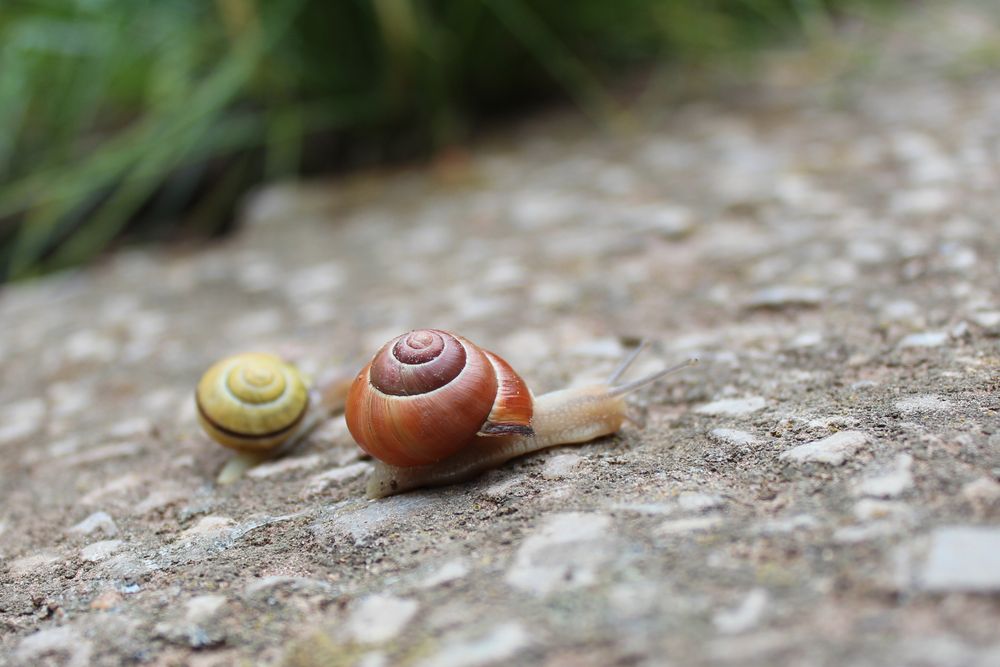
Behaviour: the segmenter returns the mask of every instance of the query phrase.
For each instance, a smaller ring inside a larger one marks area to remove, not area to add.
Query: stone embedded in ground
[[[93,543],[86,546],[80,550],[80,558],[86,562],[98,562],[106,559],[121,549],[124,543],[120,540],[106,540]]]
[[[929,394],[913,396],[898,400],[894,404],[897,409],[904,413],[915,413],[945,411],[953,408],[953,403],[938,396]]]
[[[400,633],[418,612],[419,604],[416,600],[401,598],[389,595],[380,594],[366,597],[360,600],[352,610],[344,628],[353,640],[363,643],[382,643],[390,640]]]
[[[530,634],[520,623],[509,621],[491,622],[489,629],[480,636],[448,643],[440,650],[428,658],[417,663],[421,667],[474,667],[505,662],[512,659],[532,643]]]
[[[591,585],[596,579],[599,569],[612,559],[614,542],[610,517],[598,514],[582,513],[567,513],[548,516],[538,530],[524,540],[518,549],[513,563],[506,573],[506,581],[516,588],[541,596],[547,595],[559,589]]]
[[[118,530],[117,526],[109,514],[103,511],[98,511],[89,515],[81,521],[67,530],[70,534],[81,535],[90,535],[94,533],[99,532],[109,537],[113,537],[117,534]]]
[[[1000,526],[942,526],[931,532],[929,551],[922,568],[918,571],[916,581],[920,589],[933,592],[967,591],[972,592],[1000,592]]]
[[[913,486],[913,478],[911,470],[914,459],[908,454],[900,454],[893,462],[890,468],[876,473],[861,480],[854,489],[856,495],[884,498],[895,498],[907,491]]]
[[[713,617],[713,623],[722,634],[736,634],[748,631],[757,625],[767,608],[769,601],[769,596],[765,590],[758,588],[749,592],[738,605],[730,609],[719,611]]]
[[[757,396],[743,397],[745,398],[722,399],[698,406],[695,410],[696,413],[712,416],[731,416],[736,417],[748,415],[763,409],[766,405],[765,398]]]
[[[801,445],[781,453],[777,458],[795,463],[819,463],[837,466],[842,465],[857,451],[866,445],[870,437],[865,433],[857,431],[842,431],[822,439]]]

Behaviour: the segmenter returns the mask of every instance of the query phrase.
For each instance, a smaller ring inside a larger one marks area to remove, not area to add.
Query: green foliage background
[[[525,101],[556,94],[570,98],[595,119],[607,118],[616,106],[611,92],[616,76],[633,67],[662,63],[694,64],[742,54],[775,38],[794,35],[875,0],[208,0],[4,0],[0,6],[0,282],[86,262],[127,233],[143,238],[212,234],[225,224],[239,195],[257,182],[418,154],[465,137],[477,119],[518,108]]]

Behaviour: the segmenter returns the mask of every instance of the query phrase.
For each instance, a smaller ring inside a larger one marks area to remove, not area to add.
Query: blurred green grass
[[[5,0],[0,8],[0,283],[84,263],[121,240],[210,236],[227,225],[238,197],[256,183],[426,153],[465,138],[479,120],[516,110],[532,100],[566,96],[599,123],[616,115],[615,79],[635,68],[664,63],[692,65],[742,57],[757,46],[823,29],[837,15],[881,3],[873,0],[217,0]]]

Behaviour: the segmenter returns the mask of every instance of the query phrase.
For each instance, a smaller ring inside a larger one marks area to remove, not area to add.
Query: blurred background
[[[574,104],[600,128],[628,125],[628,108],[649,91],[719,76],[734,78],[762,49],[828,36],[835,25],[872,20],[892,6],[887,0],[381,0],[5,0],[0,8],[0,283],[88,262],[122,243],[205,240],[230,230],[239,198],[258,183],[444,156],[483,128],[549,104]]]

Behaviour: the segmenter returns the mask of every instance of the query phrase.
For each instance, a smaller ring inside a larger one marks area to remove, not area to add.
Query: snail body
[[[367,487],[367,496],[377,498],[425,486],[439,486],[467,480],[514,458],[557,445],[582,443],[617,432],[626,418],[625,395],[689,364],[683,364],[624,385],[615,384],[638,354],[639,347],[606,382],[561,390],[534,397],[524,383],[505,361],[456,335],[437,330],[418,330],[389,341],[357,376],[349,391],[345,414],[350,431],[361,447],[377,460]],[[468,366],[442,373],[438,367],[426,365],[456,345],[463,349],[466,364],[481,354],[497,374],[493,381],[482,379],[482,366],[468,372]],[[447,398],[455,394],[464,401],[477,392],[484,394],[475,411],[449,402]],[[405,384],[410,393],[394,394],[385,389]],[[411,356],[409,348],[432,351]],[[444,442],[445,433],[454,438]],[[428,379],[418,377],[427,371]]]
[[[295,366],[272,354],[260,353],[243,353],[225,358],[215,363],[204,373],[196,388],[195,399],[198,419],[204,431],[216,442],[239,453],[229,461],[220,473],[217,480],[221,485],[233,482],[252,466],[286,452],[298,444],[327,416],[342,409],[348,384],[342,374],[331,374],[314,389]]]

